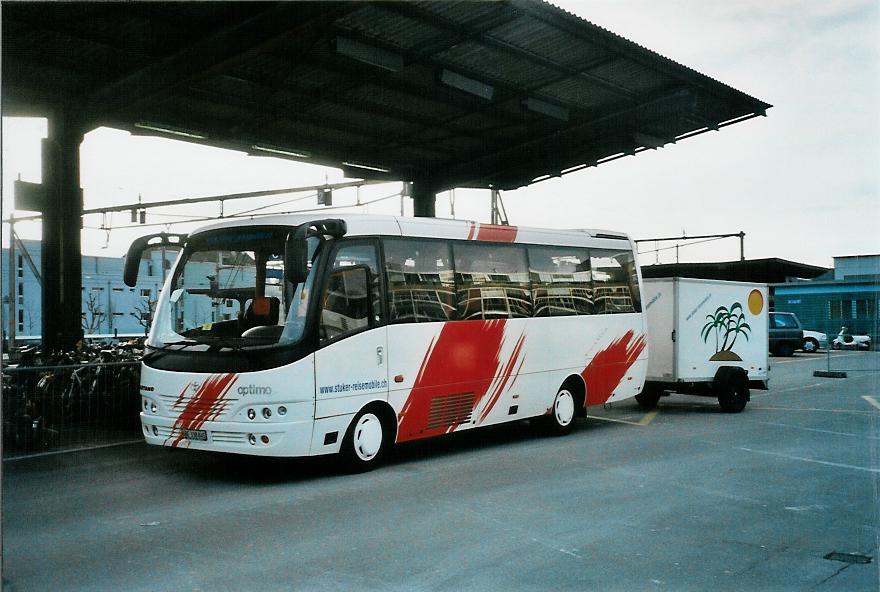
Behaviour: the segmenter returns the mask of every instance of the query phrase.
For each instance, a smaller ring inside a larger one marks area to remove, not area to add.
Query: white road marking
[[[864,415],[875,415],[874,411],[853,410],[814,408],[799,408],[775,406],[757,406],[751,405],[749,409],[769,410],[792,411],[804,411],[830,413],[838,413]]]
[[[647,424],[643,424],[636,422],[619,419],[607,417],[593,415],[589,415],[586,419],[594,419],[604,421],[619,423],[636,426],[643,427]]]
[[[867,402],[873,406],[878,409],[880,409],[880,404],[877,400],[870,396],[863,396],[861,397],[867,401]]]
[[[880,437],[845,432],[841,432],[807,427],[775,422],[759,421],[755,423],[773,426],[782,427],[801,430],[829,434],[876,440],[880,440]]]
[[[815,383],[799,386],[780,389],[775,389],[758,393],[753,392],[749,395],[753,398],[758,397],[765,397],[787,392],[801,391],[807,389],[811,389],[828,385],[826,381],[821,383]]]
[[[819,464],[868,472],[873,473],[880,473],[880,468],[872,468],[820,460],[786,454],[777,452],[757,450],[744,447],[738,447],[735,449],[739,450],[779,457],[794,460]]]

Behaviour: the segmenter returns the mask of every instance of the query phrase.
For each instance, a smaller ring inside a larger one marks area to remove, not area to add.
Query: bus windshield
[[[238,349],[296,342],[302,337],[314,273],[310,273],[305,282],[294,286],[285,280],[283,259],[285,240],[292,227],[246,227],[210,231],[191,237],[179,258],[171,277],[158,301],[148,345],[160,348],[204,350]],[[309,240],[310,266],[321,240],[313,236]]]

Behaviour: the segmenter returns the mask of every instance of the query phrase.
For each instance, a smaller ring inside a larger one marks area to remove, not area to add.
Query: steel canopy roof
[[[66,3],[5,3],[2,8],[3,107],[6,115],[46,115],[59,109],[72,112],[87,130],[102,125],[345,168],[351,177],[419,180],[438,190],[454,187],[512,188],[652,148],[764,113],[769,105],[548,4],[534,1],[513,0],[496,2]]]

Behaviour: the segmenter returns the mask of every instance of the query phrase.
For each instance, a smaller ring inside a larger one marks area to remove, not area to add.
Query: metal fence
[[[2,381],[3,459],[47,452],[68,450],[127,441],[141,437],[139,418],[139,362],[135,361],[113,362],[3,368]]]

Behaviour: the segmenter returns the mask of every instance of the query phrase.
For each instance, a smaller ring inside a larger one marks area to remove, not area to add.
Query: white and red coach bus
[[[632,243],[625,234],[585,230],[547,230],[449,220],[356,215],[320,220],[299,215],[270,217],[209,225],[187,236],[159,234],[135,241],[126,259],[126,282],[133,286],[143,250],[159,245],[183,246],[157,302],[142,367],[140,416],[146,441],[151,444],[267,456],[302,456],[341,453],[355,470],[376,466],[392,444],[533,417],[556,433],[566,433],[586,407],[636,396],[642,388],[647,367],[646,330],[640,299],[640,274]]]

